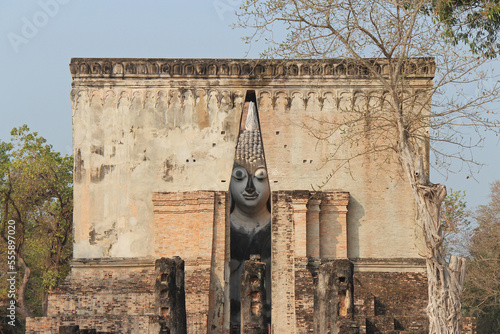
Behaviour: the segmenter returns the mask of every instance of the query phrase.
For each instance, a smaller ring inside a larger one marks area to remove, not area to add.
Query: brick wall
[[[224,318],[229,319],[229,293],[226,294],[225,289],[226,284],[225,279],[225,268],[230,258],[230,227],[228,223],[230,220],[230,200],[228,192],[215,192],[215,205],[213,233],[213,244],[211,258],[211,270],[209,300],[209,314],[208,325],[211,329],[213,333],[221,333],[224,329]]]
[[[315,284],[313,274],[313,272],[309,266],[308,260],[305,256],[300,258],[295,258],[295,302],[296,324],[296,333],[302,334],[303,333],[314,333],[314,296]]]
[[[344,192],[316,193],[305,191],[274,191],[272,195],[272,325],[273,333],[314,333],[316,274],[320,262],[346,257],[347,232],[346,210],[349,194]],[[179,256],[185,261],[185,286],[186,312],[188,333],[206,333],[209,327],[215,333],[225,332],[224,322],[229,311],[224,274],[225,263],[229,258],[229,197],[227,192],[198,191],[181,193],[153,193],[154,210],[155,250],[157,258]],[[49,296],[49,317],[29,320],[29,330],[34,333],[35,326],[42,333],[50,333],[61,325],[79,325],[81,329],[96,329],[104,331],[141,332],[158,327],[159,307],[155,289],[156,275],[153,263],[127,263],[127,259],[104,260],[83,260],[74,267],[66,283]],[[403,329],[419,332],[426,329],[425,308],[427,301],[427,282],[424,274],[411,272],[364,272],[354,273],[354,320],[359,323],[362,332],[373,333]],[[103,317],[104,313],[110,318],[106,321]],[[330,234],[325,240],[324,233]]]
[[[356,272],[354,275],[354,319],[359,322],[367,334],[384,332],[394,330],[405,330],[415,333],[426,333],[428,326],[426,315],[427,297],[427,279],[426,274],[422,273],[406,272]]]
[[[282,191],[272,192],[272,244],[271,248],[272,256],[271,270],[272,282],[272,329],[273,333],[287,333],[291,334],[295,333],[295,296],[294,253],[295,247],[294,240],[294,227],[292,199],[291,192]]]
[[[156,258],[178,256],[185,260],[200,258],[210,260],[212,255],[214,220],[215,191],[194,191],[192,192],[170,193],[153,193],[154,217],[154,246]]]
[[[48,317],[30,318],[27,321],[26,333],[59,333],[59,326],[70,326],[77,325],[82,329],[94,329],[101,332],[139,333],[148,333],[150,329],[158,325],[158,307],[155,295],[155,287],[156,277],[153,261],[149,260],[134,261],[123,259],[120,265],[120,260],[108,261],[90,260],[73,264],[72,271],[64,283],[56,290],[48,295]]]
[[[154,315],[158,313],[155,308],[154,289],[155,279],[154,268],[117,268],[117,269],[97,267],[83,270],[73,270],[63,285],[49,295],[48,312],[48,317],[73,315],[84,316],[95,316],[104,314],[115,315]]]
[[[208,325],[216,332],[222,330],[224,314],[229,311],[229,306],[225,302],[225,280],[224,273],[225,263],[229,257],[229,250],[226,246],[229,240],[229,197],[227,192],[200,191],[176,193],[153,193],[155,242],[155,253],[157,257],[167,257],[178,256],[185,260],[185,280],[187,327],[189,333],[206,333]]]
[[[349,200],[349,193],[343,192],[330,192],[326,193],[322,193],[321,199],[319,220],[320,226],[320,257],[323,259],[347,259],[347,223],[346,221],[347,207]]]
[[[308,266],[308,252],[315,252],[320,256],[315,259],[323,258],[328,259],[338,257],[347,258],[347,227],[346,216],[349,193],[340,192],[313,193],[306,191],[273,191],[272,196],[272,324],[274,333],[306,333],[311,331],[313,327],[312,319],[314,311],[313,277]]]
[[[311,75],[310,68],[325,69],[344,65],[341,60],[292,60],[295,75],[289,75],[281,64],[260,60],[112,59],[73,59],[71,67],[73,72],[72,97],[74,132],[73,136],[75,163],[74,202],[75,243],[74,252],[75,258],[108,257],[138,257],[155,256],[152,197],[154,192],[174,192],[206,190],[223,191],[228,189],[243,105],[248,94],[256,97],[271,188],[275,190],[307,189],[324,183],[326,176],[334,170],[336,174],[322,189],[327,191],[348,190],[354,200],[350,208],[351,230],[347,252],[349,257],[416,257],[419,251],[414,232],[415,205],[407,182],[398,176],[398,163],[386,164],[386,158],[394,162],[394,156],[371,155],[344,166],[339,161],[366,151],[370,138],[359,138],[358,145],[338,147],[334,144],[342,142],[341,132],[332,134],[330,143],[314,139],[309,130],[326,130],[334,122],[342,122],[345,109],[352,107],[364,111],[378,107],[374,103],[383,91],[381,84],[364,76],[331,74]],[[426,91],[433,75],[433,70],[413,78],[408,88],[408,92]],[[122,74],[127,70],[150,68],[189,68],[188,72],[177,71],[175,75],[161,73]],[[199,66],[213,69],[234,67],[240,70],[228,75],[194,73],[193,69]],[[120,69],[120,75],[105,73],[97,75],[78,72],[90,69]],[[255,66],[266,68],[265,75],[252,72]],[[433,68],[431,60],[414,60],[431,63],[421,67]],[[384,247],[390,241],[395,247]],[[378,238],[371,237],[380,231]],[[276,65],[284,72],[278,73]]]
[[[151,333],[158,333],[159,326],[157,317],[143,316],[103,316],[99,317],[73,316],[65,317],[51,317],[29,318],[26,327],[26,333],[37,334],[54,334],[59,333],[60,326],[79,326],[79,329],[94,330],[99,333],[118,333],[122,334]]]
[[[207,333],[207,327],[209,311],[210,265],[210,261],[197,260],[199,261],[186,261],[185,270],[186,308],[187,325],[188,333]]]

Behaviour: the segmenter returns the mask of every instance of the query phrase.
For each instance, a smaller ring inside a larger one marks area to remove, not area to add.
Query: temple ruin
[[[422,241],[412,191],[398,171],[397,161],[379,161],[375,155],[363,155],[349,164],[339,165],[338,161],[362,151],[371,138],[359,138],[358,144],[337,149],[332,160],[333,146],[310,135],[309,126],[328,128],[328,122],[341,120],[343,110],[355,108],[363,112],[379,107],[385,89],[363,67],[345,60],[131,59],[96,59],[76,58],[71,60],[74,165],[74,251],[72,269],[65,283],[49,295],[47,316],[27,319],[27,333],[272,333],[276,334],[311,333],[426,333],[427,281]],[[427,101],[434,73],[433,59],[413,59],[408,91],[417,100]],[[382,75],[388,70],[383,60],[375,60]],[[422,143],[422,155],[428,156],[428,143]],[[335,169],[333,177],[325,184],[326,177]]]

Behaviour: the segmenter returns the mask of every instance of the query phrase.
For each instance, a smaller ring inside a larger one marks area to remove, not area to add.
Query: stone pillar
[[[295,296],[295,277],[294,270],[295,266],[294,257],[294,218],[291,192],[287,191],[277,191],[272,193],[272,262],[271,266],[272,276],[272,333],[276,333],[296,334]]]
[[[322,193],[322,199],[320,207],[320,257],[323,259],[347,259],[347,221],[346,223],[347,206],[349,199],[349,193],[329,193]]]
[[[294,222],[295,250],[294,258],[305,258],[307,255],[307,204],[309,195],[309,191],[293,191],[292,199]]]
[[[185,294],[184,283],[184,261],[177,256],[172,259],[162,258],[156,261],[155,268],[157,278],[155,290],[160,317],[160,333],[181,334],[187,334]]]
[[[353,264],[348,260],[336,260],[320,264],[315,292],[314,309],[314,323],[315,333],[347,333],[356,332],[354,327],[351,327],[352,323],[353,309]]]
[[[226,267],[230,259],[229,244],[230,204],[228,192],[215,192],[213,234],[210,279],[208,327],[211,334],[223,333],[229,331],[229,289],[226,289],[229,283],[229,271]]]
[[[307,240],[306,255],[312,257],[319,258],[320,254],[320,206],[321,200],[318,198],[314,197],[310,199],[307,205],[307,216],[306,220],[307,236]]]
[[[347,193],[347,197],[343,194],[337,194],[335,203],[337,215],[336,216],[336,224],[338,233],[336,239],[336,259],[346,259],[348,258],[347,224],[347,207],[349,198]]]
[[[333,194],[329,193],[323,193],[320,208],[319,220],[320,222],[320,257],[323,259],[334,259],[336,256],[336,236],[340,230],[335,225],[337,213],[335,211],[334,199]]]
[[[244,268],[244,273],[241,278],[241,334],[263,334],[267,333],[267,325],[264,312],[264,308],[266,300],[265,280],[266,264],[260,261],[260,256],[256,256],[249,261],[245,261]]]

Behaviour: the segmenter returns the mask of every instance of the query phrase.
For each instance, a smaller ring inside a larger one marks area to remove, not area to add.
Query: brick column
[[[337,227],[335,226],[336,216],[333,194],[329,193],[323,193],[320,208],[319,220],[320,222],[320,229],[319,233],[320,237],[320,257],[323,259],[334,259],[336,256],[336,236],[339,232]]]
[[[294,191],[292,197],[292,198],[294,225],[295,249],[295,258],[302,258],[307,256],[306,247],[307,249],[307,204],[309,195],[309,191]]]
[[[320,254],[320,206],[321,200],[317,198],[313,198],[308,201],[307,207],[307,216],[306,220],[307,238],[307,247],[306,252],[307,256],[319,258]]]
[[[221,241],[225,239],[224,232],[226,200],[221,192],[207,191],[193,191],[178,193],[153,193],[154,219],[154,232],[155,256],[159,258],[177,256],[181,257],[185,262],[185,283],[187,332],[207,332],[207,327],[209,320],[209,308],[210,296],[215,306],[215,297],[220,298],[222,294],[222,281],[217,288],[211,292],[211,278],[221,277],[224,268],[222,263],[225,249],[219,247],[213,249],[214,238]],[[216,325],[220,324],[220,319],[212,314],[210,323]],[[214,263],[216,265],[214,273],[211,268]],[[217,284],[213,282],[212,287]]]
[[[178,257],[172,258],[163,258],[156,260],[155,267],[156,278],[155,291],[157,305],[160,309],[160,317],[159,321],[161,329],[173,333],[187,333],[186,316],[184,265],[184,261]]]
[[[224,333],[225,329],[229,327],[228,322],[230,317],[226,316],[227,323],[224,323],[225,314],[229,312],[229,290],[224,288],[229,284],[227,275],[225,275],[225,269],[226,265],[229,261],[229,224],[230,220],[229,215],[230,208],[229,193],[220,191],[215,193],[214,202],[214,213],[213,236],[212,247],[211,270],[209,298],[209,307],[208,328],[211,328],[211,334]]]
[[[295,286],[294,263],[294,218],[291,192],[287,191],[278,191],[272,193],[272,262],[271,267],[272,275],[272,333],[279,334],[277,333],[296,334],[295,301]]]
[[[347,332],[351,333],[351,331],[341,331],[342,327],[347,328],[350,324],[353,314],[353,306],[352,302],[353,288],[353,264],[348,260],[336,260],[334,261],[329,261],[320,265],[318,273],[317,282],[314,299],[314,333],[334,333]]]
[[[254,261],[253,259],[245,261],[244,266],[244,273],[241,279],[241,334],[267,334],[267,326],[264,314],[264,307],[266,300],[266,291],[264,287],[266,268],[266,263],[260,262],[260,258],[257,257]]]
[[[308,218],[308,210],[307,205],[310,195],[310,191],[294,191],[292,201],[293,208],[295,244],[294,272],[295,282],[295,303],[296,333],[308,333],[309,330],[312,330],[312,323],[313,311],[312,307],[308,307],[305,305],[313,305],[313,280],[310,272],[307,268],[308,261],[307,256],[308,230],[307,226]]]
[[[347,223],[346,219],[347,215],[347,210],[348,198],[342,198],[342,196],[338,196],[336,202],[336,211],[337,213],[336,218],[337,218],[336,222],[337,228],[339,232],[336,239],[336,259],[348,259],[347,252]]]
[[[347,206],[349,199],[349,194],[344,192],[327,192],[322,194],[322,199],[320,207],[320,257],[323,259],[338,259],[347,258],[347,221],[346,223]]]

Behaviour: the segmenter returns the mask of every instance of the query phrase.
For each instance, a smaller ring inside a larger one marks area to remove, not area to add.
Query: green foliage
[[[17,304],[25,315],[42,315],[42,301],[47,292],[62,282],[69,271],[69,264],[72,254],[72,215],[73,205],[72,180],[73,158],[54,151],[51,145],[47,144],[45,139],[34,132],[30,132],[27,125],[12,129],[10,142],[0,141],[0,254],[6,250],[5,244],[7,240],[6,228],[8,220],[14,220],[16,228],[16,262],[18,274],[17,283]],[[7,299],[3,280],[0,284],[0,301]]]
[[[445,254],[451,255],[464,256],[468,255],[468,241],[471,232],[470,213],[467,209],[465,198],[465,191],[457,191],[450,189],[447,196],[443,201],[441,209],[441,227],[443,232],[444,242],[443,248]]]
[[[448,195],[443,202],[441,217],[442,226],[445,237],[444,247],[447,252],[455,255],[466,256],[468,260],[466,267],[466,275],[463,299],[463,307],[464,315],[476,317],[477,321],[479,334],[493,334],[500,333],[500,181],[493,183],[489,204],[480,206],[473,214],[466,209],[465,192],[450,190]]]
[[[500,26],[500,0],[433,0],[429,10],[429,14],[433,15],[444,25],[443,35],[447,40],[455,44],[464,43],[470,47],[473,52],[488,57],[496,57],[500,48],[500,44],[498,40],[498,33]]]
[[[449,232],[455,232],[458,228],[461,221],[465,219],[466,213],[465,191],[455,191],[450,189],[446,197],[443,202],[442,211],[442,227],[444,231]]]
[[[478,333],[491,334],[496,333],[500,333],[500,181],[497,181],[492,184],[490,197],[490,201],[487,205],[483,205],[478,208],[474,215],[474,219],[477,224],[472,237],[469,249],[470,253],[469,262],[467,266],[467,275],[464,292],[464,309],[471,315],[477,317],[478,325]]]
[[[492,190],[489,204],[480,206],[473,214],[466,209],[465,192],[450,190],[448,195],[443,202],[441,216],[442,227],[444,234],[444,247],[447,253],[467,257],[466,275],[463,298],[463,310],[465,316],[477,317],[478,334],[493,334],[500,333],[500,180],[492,184]]]

